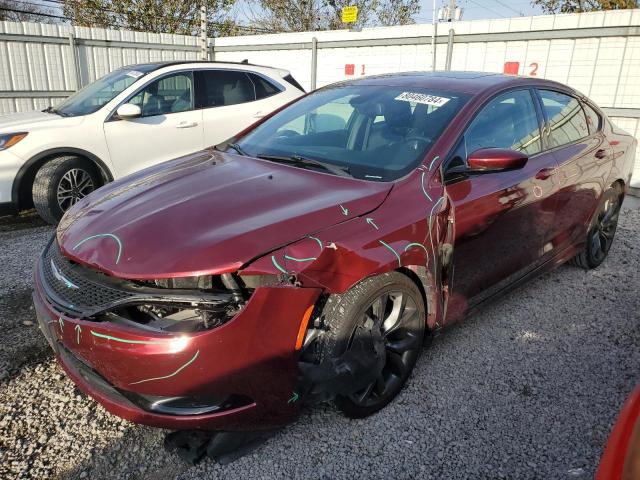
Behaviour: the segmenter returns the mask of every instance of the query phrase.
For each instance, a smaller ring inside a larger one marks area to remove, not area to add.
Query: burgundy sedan
[[[223,144],[137,173],[99,189],[69,210],[42,255],[36,268],[34,301],[42,329],[63,368],[81,388],[115,414],[135,422],[171,429],[252,430],[281,426],[295,419],[303,402],[333,399],[348,416],[363,417],[381,409],[397,395],[413,369],[427,335],[460,319],[480,305],[516,285],[570,260],[581,268],[595,268],[605,259],[614,238],[619,209],[630,178],[637,141],[613,125],[602,111],[579,92],[555,82],[493,74],[444,72],[385,75],[332,85],[315,91],[278,111]]]

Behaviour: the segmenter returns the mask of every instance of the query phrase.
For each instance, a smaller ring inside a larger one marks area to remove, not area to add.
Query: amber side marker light
[[[315,305],[310,305],[307,309],[304,314],[300,325],[297,337],[295,346],[295,350],[300,350],[303,344],[308,324],[312,313],[314,309]]]
[[[5,135],[0,135],[0,150],[5,150],[16,144],[27,136],[27,131],[22,133],[11,134]]]

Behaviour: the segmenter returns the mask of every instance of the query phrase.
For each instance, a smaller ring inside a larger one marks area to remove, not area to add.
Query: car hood
[[[78,262],[122,278],[137,279],[164,278],[223,273],[236,270],[254,259],[312,233],[374,210],[382,203],[392,188],[392,184],[365,181],[311,171],[258,159],[206,150],[138,173],[103,187],[80,202],[65,215],[58,229],[58,242],[65,255]]]
[[[55,114],[38,111],[32,111],[30,112],[18,113],[0,116],[0,132],[7,133],[28,129],[36,124],[40,124],[44,122],[54,122],[63,120],[63,118]]]

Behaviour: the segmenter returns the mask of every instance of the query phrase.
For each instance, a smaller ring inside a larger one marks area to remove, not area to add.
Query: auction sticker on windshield
[[[445,97],[441,97],[433,95],[419,93],[413,92],[404,92],[394,98],[395,100],[418,103],[435,106],[441,106],[447,103],[450,99]]]
[[[127,71],[126,75],[131,77],[137,79],[143,75],[143,73],[138,71],[132,70],[128,72]]]

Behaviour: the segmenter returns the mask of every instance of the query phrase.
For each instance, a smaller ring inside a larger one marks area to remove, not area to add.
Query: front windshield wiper
[[[49,106],[43,110],[41,111],[45,113],[50,113],[60,115],[58,116],[66,117],[70,116],[70,115],[59,110],[51,106]]]
[[[340,167],[336,165],[304,157],[299,155],[283,156],[264,154],[259,154],[255,156],[258,158],[299,167],[318,167],[335,175],[351,177],[352,176],[348,167]]]
[[[248,156],[248,154],[236,143],[222,143],[217,145],[216,146],[215,144],[214,149],[220,151],[225,152],[230,148],[234,150],[239,154],[244,156]]]
[[[230,148],[234,150],[239,154],[244,156],[248,156],[248,154],[236,143],[231,143],[227,145]]]

